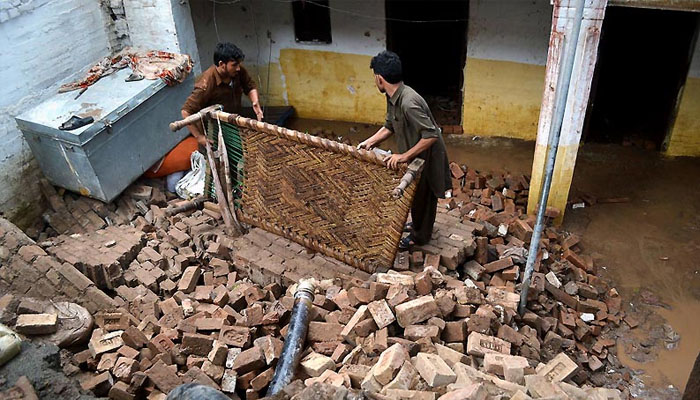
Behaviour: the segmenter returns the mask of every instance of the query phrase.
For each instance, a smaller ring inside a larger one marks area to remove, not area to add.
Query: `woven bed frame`
[[[243,150],[243,183],[240,204],[236,211],[239,220],[284,237],[372,274],[379,267],[390,268],[393,264],[405,222],[409,212],[423,163],[422,159],[416,159],[408,166],[404,164],[394,169],[388,168],[383,161],[386,156],[374,151],[360,150],[354,147],[274,125],[219,111],[211,111],[206,114],[214,122],[209,126],[216,127],[218,121],[238,126]]]

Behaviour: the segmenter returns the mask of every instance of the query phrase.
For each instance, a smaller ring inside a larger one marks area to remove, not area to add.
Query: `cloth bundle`
[[[59,93],[85,89],[92,85],[100,79],[128,66],[133,72],[128,81],[146,79],[152,80],[160,78],[169,86],[173,86],[184,81],[192,69],[193,64],[189,55],[155,50],[139,50],[127,48],[113,56],[105,57],[90,68],[83,79],[62,85],[59,89]]]

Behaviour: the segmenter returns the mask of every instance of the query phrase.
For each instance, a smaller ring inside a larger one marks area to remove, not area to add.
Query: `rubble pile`
[[[433,242],[398,255],[395,264],[366,278],[346,275],[324,280],[326,271],[307,271],[317,281],[305,350],[295,380],[279,398],[313,398],[323,391],[323,398],[440,399],[532,398],[609,399],[628,397],[629,373],[616,361],[614,328],[624,321],[632,327],[636,323],[622,312],[620,295],[597,276],[597,265],[582,250],[579,237],[546,228],[529,290],[527,310],[522,316],[517,313],[521,281],[534,220],[524,215],[529,183],[527,177],[504,174],[485,175],[452,163],[453,196],[440,202]],[[39,234],[39,245],[62,262],[74,265],[112,298],[114,307],[94,313],[95,325],[86,349],[73,355],[73,369],[91,372],[80,380],[84,390],[115,399],[165,399],[167,393],[180,383],[197,382],[220,389],[232,398],[262,399],[279,360],[294,301],[295,279],[267,279],[263,286],[250,272],[245,256],[256,242],[275,258],[274,247],[287,240],[255,228],[247,242],[229,239],[222,232],[215,205],[170,216],[164,207],[177,205],[139,184],[101,214],[91,208],[105,225],[90,233],[71,210],[84,202],[49,192],[51,208],[48,228]],[[28,334],[47,332],[57,325],[50,316],[22,317],[22,331]],[[315,256],[304,250],[278,256],[286,264],[307,262]],[[70,235],[55,235],[63,231],[60,217],[76,219],[78,227],[68,223]],[[81,262],[82,254],[74,249],[106,255],[105,263],[92,253],[89,262]],[[122,245],[117,229],[133,241]],[[119,211],[139,202],[132,214]],[[274,276],[273,264],[264,272]],[[547,210],[550,217],[556,217],[556,210]],[[132,225],[107,227],[118,222]]]
[[[32,227],[28,232],[29,236],[39,241],[61,234],[80,234],[91,233],[109,226],[127,225],[131,223],[143,225],[145,221],[135,218],[148,214],[151,205],[159,207],[166,207],[168,199],[173,199],[173,194],[168,198],[161,181],[149,180],[147,184],[133,184],[113,202],[108,204],[88,197],[80,196],[67,192],[63,189],[56,190],[46,179],[40,179],[40,186],[42,193],[48,204],[47,210],[42,217],[44,223],[40,228]]]

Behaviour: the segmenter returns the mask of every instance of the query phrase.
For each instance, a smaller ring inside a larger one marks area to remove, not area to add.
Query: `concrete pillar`
[[[560,217],[554,222],[558,224],[562,222],[572,179],[592,81],[597,55],[600,36],[607,0],[586,0],[584,18],[580,32],[576,57],[569,90],[551,188],[547,204],[560,210]],[[565,40],[569,40],[573,25],[574,4],[569,0],[554,0],[552,27],[546,67],[545,85],[538,126],[538,130],[532,171],[528,205],[528,214],[536,213],[542,186],[557,81]]]

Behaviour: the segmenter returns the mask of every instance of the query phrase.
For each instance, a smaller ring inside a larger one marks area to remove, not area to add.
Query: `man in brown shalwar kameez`
[[[387,164],[393,168],[400,163],[407,163],[418,157],[425,161],[424,168],[417,186],[411,210],[412,226],[406,226],[411,233],[400,241],[399,249],[407,249],[414,244],[426,244],[431,238],[437,210],[438,198],[444,198],[445,192],[452,188],[445,145],[440,131],[425,100],[414,90],[403,83],[401,61],[396,53],[384,51],[371,59],[370,67],[374,72],[377,89],[387,97],[387,112],[385,124],[371,137],[360,144],[358,148],[371,149],[392,135],[395,135],[399,153],[387,157]]]

